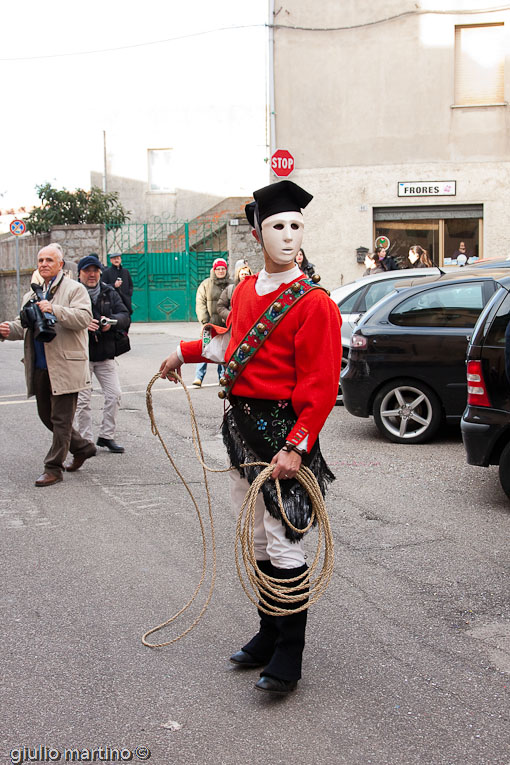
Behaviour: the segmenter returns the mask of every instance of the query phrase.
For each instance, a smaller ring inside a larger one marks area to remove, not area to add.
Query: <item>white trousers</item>
[[[104,395],[104,401],[102,423],[98,436],[110,440],[114,438],[116,425],[116,419],[121,399],[121,390],[116,363],[114,359],[108,359],[103,361],[89,362],[91,374],[95,374]],[[83,438],[93,441],[91,401],[92,389],[87,389],[79,392],[75,420],[75,427]]]
[[[303,539],[292,543],[285,535],[285,529],[282,521],[275,519],[267,511],[260,491],[256,501],[255,512],[254,543],[256,560],[270,560],[275,567],[282,569],[289,569],[302,566],[305,562]],[[233,508],[238,514],[250,485],[247,479],[241,477],[236,469],[229,473],[231,480],[231,496]]]

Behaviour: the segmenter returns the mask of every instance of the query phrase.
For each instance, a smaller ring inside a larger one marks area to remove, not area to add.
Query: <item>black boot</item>
[[[256,660],[260,665],[264,665],[270,660],[273,653],[278,634],[278,630],[276,624],[277,617],[264,613],[259,607],[258,612],[260,620],[259,632],[242,648],[242,651],[248,654]],[[276,571],[269,560],[257,561],[257,565],[264,574],[272,577],[277,576]]]
[[[285,616],[274,617],[278,633],[275,645],[275,649],[270,661],[266,666],[261,674],[262,681],[267,677],[282,681],[288,690],[293,690],[301,677],[302,655],[305,644],[305,633],[308,609]],[[288,580],[305,573],[308,568],[305,563],[303,566],[291,569],[279,569],[273,566],[274,576],[282,580]],[[283,608],[292,609],[304,604],[308,599],[308,585],[297,591],[303,593],[303,600],[286,603],[279,602],[278,605]],[[286,583],[282,581],[283,586],[296,587],[297,582]],[[277,690],[264,687],[264,681],[259,687],[264,690]]]

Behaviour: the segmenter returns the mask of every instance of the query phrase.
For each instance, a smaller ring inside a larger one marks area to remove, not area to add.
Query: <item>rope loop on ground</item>
[[[332,577],[334,562],[334,543],[330,524],[323,497],[314,474],[305,465],[300,468],[296,477],[308,493],[312,504],[312,515],[306,528],[300,529],[292,525],[283,508],[279,479],[271,479],[274,465],[262,461],[242,464],[238,467],[260,466],[264,467],[251,485],[242,504],[237,521],[235,539],[235,562],[240,583],[249,600],[265,613],[272,615],[288,615],[305,610],[318,601],[325,591]],[[254,538],[255,507],[258,493],[266,480],[275,480],[278,499],[283,522],[295,531],[302,533],[308,531],[317,520],[318,540],[314,558],[305,574],[284,581],[268,575],[260,570],[255,557]],[[146,405],[151,424],[151,431],[159,440],[168,459],[192,500],[200,527],[202,546],[202,560],[200,580],[187,603],[170,618],[145,632],[141,642],[148,647],[162,647],[175,643],[189,633],[199,622],[211,602],[216,576],[216,549],[211,497],[206,473],[226,473],[236,469],[232,467],[220,469],[209,468],[205,463],[197,420],[189,392],[179,374],[172,372],[168,375],[181,385],[188,399],[193,444],[197,458],[202,468],[207,499],[209,529],[210,527],[212,568],[211,580],[205,602],[196,618],[180,635],[166,642],[150,643],[147,637],[168,626],[184,613],[195,601],[206,579],[208,563],[207,538],[204,520],[198,504],[190,488],[171,455],[157,425],[153,406],[152,387],[160,376],[159,372],[149,381],[146,392]],[[322,556],[322,567],[318,571]],[[308,597],[303,595],[308,590]]]

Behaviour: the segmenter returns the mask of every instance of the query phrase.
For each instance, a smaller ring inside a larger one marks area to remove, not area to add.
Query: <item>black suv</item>
[[[347,367],[340,374],[345,407],[350,413],[360,417],[374,416],[375,423],[385,438],[398,443],[418,444],[431,439],[444,419],[450,422],[459,422],[466,404],[467,393],[465,360],[468,342],[481,311],[499,288],[499,281],[508,278],[508,270],[473,269],[463,268],[437,278],[416,280],[410,286],[399,288],[368,311],[352,335]]]
[[[476,324],[468,347],[467,362],[468,399],[461,423],[462,434],[469,464],[486,467],[498,463],[501,486],[509,498],[510,496],[510,306],[510,277],[500,280],[501,286],[481,314]]]

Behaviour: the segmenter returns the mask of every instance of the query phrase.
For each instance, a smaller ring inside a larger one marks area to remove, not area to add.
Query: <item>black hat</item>
[[[100,268],[102,271],[102,265],[97,255],[95,254],[91,254],[82,258],[78,263],[78,272],[90,266],[94,266]]]
[[[294,211],[299,212],[306,207],[314,197],[296,184],[288,180],[284,180],[259,189],[253,193],[254,201],[245,206],[245,212],[248,220],[253,227],[255,227],[255,211],[257,211],[257,216],[259,225],[267,218],[282,212]]]

